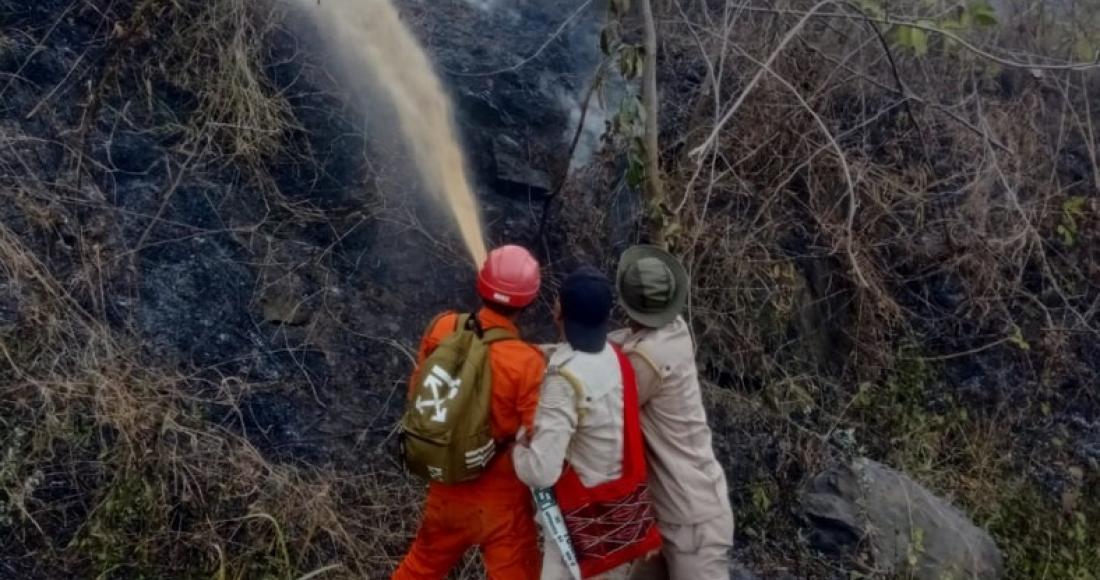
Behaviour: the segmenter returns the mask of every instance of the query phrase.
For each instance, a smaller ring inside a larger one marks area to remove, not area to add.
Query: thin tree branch
[[[698,163],[702,164],[702,155],[716,144],[717,139],[721,132],[740,108],[748,96],[763,78],[779,55],[786,47],[800,32],[805,25],[818,10],[828,4],[835,4],[834,0],[822,0],[803,16],[787,34],[760,67],[757,72],[735,102],[717,123],[710,134],[701,145],[691,151],[690,156],[698,159]]]
[[[525,66],[536,59],[576,21],[592,4],[594,0],[586,0],[551,34],[535,52],[514,65],[498,69],[479,72],[462,72],[444,69],[448,75],[460,77],[474,77],[493,76],[516,71]]]

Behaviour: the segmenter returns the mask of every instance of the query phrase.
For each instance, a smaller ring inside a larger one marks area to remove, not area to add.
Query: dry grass
[[[732,464],[734,498],[755,564],[820,572],[836,565],[807,552],[790,529],[798,483],[836,451],[840,435],[852,429],[857,450],[903,468],[961,503],[997,534],[1018,577],[1071,577],[1099,560],[1095,468],[1072,482],[1081,460],[1047,438],[1059,418],[1096,411],[1096,363],[1086,358],[1100,322],[1100,227],[1097,73],[1051,69],[1040,75],[992,63],[990,58],[1049,63],[1067,53],[1059,30],[1006,22],[1000,31],[962,31],[977,51],[949,50],[936,39],[923,59],[894,44],[889,55],[868,23],[843,5],[827,9],[838,16],[808,18],[800,34],[789,34],[813,3],[671,2],[662,7],[666,182],[685,228],[675,244],[692,269],[696,287],[691,304],[704,370],[719,386],[707,390],[708,403],[720,426],[719,445]],[[0,319],[0,536],[10,557],[33,561],[40,576],[275,578],[384,578],[396,562],[416,522],[419,490],[389,468],[318,469],[271,462],[231,427],[251,386],[231,376],[219,381],[146,358],[139,338],[106,321],[110,281],[131,276],[127,262],[101,254],[113,243],[57,207],[103,196],[85,176],[110,172],[86,153],[99,110],[115,107],[120,124],[140,126],[137,108],[163,121],[151,130],[172,146],[178,171],[238,167],[266,192],[273,189],[269,164],[298,126],[285,97],[272,89],[263,67],[279,18],[269,5],[238,0],[143,0],[119,4],[99,39],[107,47],[103,66],[87,72],[93,88],[75,136],[52,144],[3,128],[0,191],[6,221],[0,228],[0,299],[19,304],[17,319]],[[614,160],[584,173],[593,188],[578,188],[565,216],[572,248],[595,259],[607,257],[608,207],[616,180]],[[967,393],[947,375],[954,364],[1007,366],[1018,384],[992,386],[989,397]],[[55,146],[71,161],[55,183],[34,170]],[[771,55],[776,57],[720,131],[714,130]],[[1052,499],[1037,475],[1054,471],[1067,496]],[[713,133],[716,138],[700,157],[688,155]],[[312,222],[318,215],[287,206],[289,214]],[[1069,538],[1069,556],[1050,548]],[[477,577],[476,565],[468,564],[459,577]],[[1086,168],[1080,180],[1065,166]]]
[[[260,190],[275,194],[270,165],[283,146],[286,132],[298,129],[285,97],[272,90],[266,74],[270,38],[281,18],[268,4],[233,0],[209,2],[143,0],[102,7],[98,14],[110,22],[95,39],[105,47],[99,66],[87,67],[88,58],[76,61],[69,77],[91,76],[81,125],[54,143],[6,126],[0,143],[5,224],[0,224],[0,298],[18,308],[0,327],[0,538],[5,547],[0,570],[43,578],[71,574],[89,578],[194,577],[225,579],[382,578],[394,567],[417,521],[422,490],[382,460],[372,469],[313,468],[271,461],[239,434],[240,403],[252,387],[235,377],[213,378],[202,370],[183,372],[171,361],[155,360],[125,326],[107,322],[114,283],[134,276],[110,232],[109,228],[77,219],[73,209],[104,198],[97,178],[112,172],[90,153],[100,112],[111,110],[117,127],[147,131],[173,148],[174,184],[162,191],[160,208],[136,246],[140,249],[162,217],[184,175],[233,167],[248,176]],[[78,161],[62,169],[44,165],[53,147]],[[287,214],[310,222],[318,217],[288,205]],[[39,177],[46,171],[60,171],[61,179],[52,182]],[[50,108],[48,97],[39,108],[43,117]],[[145,126],[149,119],[161,119],[156,127]]]
[[[760,531],[792,525],[787,510],[804,473],[837,450],[835,435],[851,428],[857,451],[904,469],[965,507],[998,535],[1014,577],[1092,577],[1100,557],[1088,544],[1074,543],[1069,556],[1047,548],[1051,538],[1070,533],[1080,516],[1089,542],[1099,537],[1100,473],[1067,444],[1051,449],[1052,417],[1095,416],[1100,400],[1090,388],[1100,371],[1086,346],[1100,339],[1100,257],[1093,232],[1100,223],[1097,150],[1100,68],[1062,66],[1076,60],[1066,40],[1088,29],[1081,21],[1035,17],[1058,3],[1009,2],[996,28],[968,27],[959,32],[968,44],[951,44],[931,31],[927,56],[891,40],[895,22],[954,15],[960,3],[890,3],[891,18],[872,24],[848,3],[722,1],[665,3],[662,48],[664,169],[672,203],[685,228],[672,245],[686,258],[695,280],[691,309],[704,369],[715,381],[734,392],[732,405],[757,405],[773,418],[761,426],[734,410],[730,436],[765,443],[799,468],[763,456],[732,466],[740,515]],[[582,209],[565,215],[576,222],[570,242],[593,253],[607,242],[588,233],[605,218]],[[777,566],[801,561],[806,572],[816,569],[801,547],[788,545],[761,556]],[[1053,487],[1071,486],[1080,496],[1067,513]],[[1097,14],[1095,1],[1064,2],[1080,14]],[[1025,63],[1043,63],[1051,68],[1031,70]],[[977,388],[962,384],[977,372]]]
[[[95,320],[6,227],[0,231],[0,255],[6,279],[30,301],[19,327],[4,333],[0,351],[5,361],[1,430],[14,449],[4,460],[0,496],[16,530],[9,538],[9,547],[34,550],[43,564],[55,559],[106,577],[160,576],[188,577],[215,572],[215,578],[296,578],[313,570],[326,569],[325,577],[373,577],[392,566],[415,522],[419,491],[399,474],[315,470],[271,463],[241,436],[208,421],[209,408],[240,414],[235,404],[245,386],[231,381],[205,391],[172,370],[152,368],[128,340]],[[64,502],[43,497],[48,487],[63,487],[75,496]],[[84,521],[74,530],[60,524],[75,511]]]
[[[118,51],[120,67],[132,67],[138,74],[151,110],[165,81],[189,95],[190,103],[165,103],[168,107],[184,105],[193,108],[178,129],[186,136],[179,149],[198,153],[212,160],[236,163],[261,172],[279,149],[284,135],[294,122],[289,105],[271,86],[264,70],[270,48],[269,40],[279,29],[284,14],[270,1],[222,0],[215,2],[170,2],[147,0],[137,4],[128,21],[116,29],[117,40],[125,48]],[[132,60],[134,53],[145,54],[136,61]]]

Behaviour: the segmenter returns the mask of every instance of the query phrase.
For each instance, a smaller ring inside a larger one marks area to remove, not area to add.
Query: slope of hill
[[[471,277],[447,220],[422,206],[407,170],[377,161],[401,157],[392,135],[379,134],[334,80],[310,33],[288,22],[277,6],[245,0],[0,0],[0,578],[387,578],[415,528],[420,490],[394,463],[390,449],[414,340],[433,312],[473,304]],[[693,272],[692,316],[718,448],[731,483],[740,564],[762,577],[841,578],[881,576],[862,541],[833,551],[815,543],[801,494],[817,472],[851,457],[866,456],[901,470],[962,509],[998,541],[1009,578],[1095,578],[1100,563],[1100,136],[1100,74],[1093,64],[1100,31],[1093,0],[1063,4],[926,2],[826,5],[793,2],[659,2],[662,168],[679,229],[671,241]],[[592,108],[585,142],[594,147],[606,119],[603,149],[565,175],[570,139],[600,57],[599,34],[606,21],[601,3],[402,0],[398,5],[433,56],[455,100],[492,241],[522,241],[540,249],[550,280],[580,258],[611,268],[618,248],[640,237],[638,199],[631,182],[632,84],[611,73]],[[527,321],[534,338],[551,339],[546,294]],[[561,184],[545,235],[539,236],[545,195]],[[629,17],[620,27],[626,43],[638,42],[637,24]],[[473,561],[457,577],[478,577]]]

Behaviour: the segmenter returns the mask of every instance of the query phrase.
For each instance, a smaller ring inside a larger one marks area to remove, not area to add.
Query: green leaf
[[[637,47],[628,45],[621,48],[619,54],[619,66],[622,76],[627,80],[632,80],[638,76],[639,71],[637,65],[638,60],[636,59]]]
[[[997,25],[998,21],[995,9],[985,0],[979,0],[970,4],[968,11],[971,15],[976,25],[988,27]]]
[[[601,31],[600,38],[600,46],[601,52],[605,55],[610,55],[613,42],[613,33],[610,27],[606,27]]]
[[[1064,225],[1059,225],[1056,229],[1057,233],[1062,237],[1062,242],[1064,246],[1071,247],[1075,245],[1075,236],[1073,232],[1068,228]]]
[[[1094,61],[1098,57],[1096,49],[1090,40],[1082,34],[1075,41],[1073,49],[1073,55],[1076,60],[1090,62]]]
[[[928,37],[927,33],[924,29],[912,27],[911,29],[910,36],[912,48],[917,56],[920,57],[925,56],[928,52]],[[931,23],[924,24],[927,21],[922,21],[921,25],[931,25]]]
[[[1085,208],[1088,200],[1083,196],[1072,196],[1063,203],[1063,211],[1066,216],[1070,218],[1081,218],[1085,217]]]
[[[959,25],[958,30],[969,30],[973,25],[973,16],[969,9],[963,9],[959,16],[958,23]]]
[[[757,511],[761,513],[769,512],[772,502],[767,490],[763,484],[755,484],[752,489],[752,502]]]
[[[638,188],[644,184],[645,176],[645,172],[644,165],[641,160],[633,156],[630,156],[626,178],[629,185],[633,188]]]
[[[880,0],[861,0],[859,6],[864,13],[874,19],[885,19],[885,11]]]
[[[912,44],[911,37],[911,27],[905,26],[898,26],[891,32],[891,36],[895,44],[904,48],[911,48]]]
[[[910,39],[913,43],[913,51],[918,56],[923,56],[928,54],[928,33],[923,29],[914,28],[910,34]],[[929,28],[935,28],[935,24],[931,21],[925,20],[916,23]]]
[[[1012,333],[1007,339],[1021,350],[1025,351],[1030,350],[1030,345],[1023,336],[1022,331],[1019,326],[1013,324],[1011,329]]]

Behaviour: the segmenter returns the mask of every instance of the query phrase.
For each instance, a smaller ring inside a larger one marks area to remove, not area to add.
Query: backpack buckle
[[[464,329],[474,331],[479,340],[484,338],[484,329],[480,321],[475,313],[471,313],[468,317]]]

